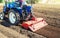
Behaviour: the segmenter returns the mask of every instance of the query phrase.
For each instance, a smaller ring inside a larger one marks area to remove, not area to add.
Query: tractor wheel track
[[[0,32],[4,34],[0,34],[0,35],[3,35],[3,36],[0,37],[6,37],[6,38],[8,37],[8,38],[29,38],[26,36],[19,33],[16,31],[7,27],[6,27],[2,25],[0,25]],[[4,36],[4,35],[6,35]],[[8,36],[6,37],[6,36]]]

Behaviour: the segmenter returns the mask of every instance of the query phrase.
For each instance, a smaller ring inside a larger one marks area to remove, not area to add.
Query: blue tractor
[[[8,15],[9,24],[10,23],[14,25],[18,24],[20,21],[21,20],[27,20],[31,19],[32,16],[31,7],[32,6],[22,5],[22,8],[20,2],[16,0],[15,0],[12,2],[11,3],[12,0],[6,0],[5,3],[3,10],[3,13],[0,13],[0,19],[4,19],[4,16],[7,15]]]

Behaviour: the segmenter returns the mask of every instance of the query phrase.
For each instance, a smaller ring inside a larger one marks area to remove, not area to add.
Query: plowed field
[[[24,37],[29,38],[60,38],[60,5],[52,5],[44,4],[46,5],[42,4],[37,4],[33,5],[33,13],[35,16],[40,18],[41,17],[45,19],[48,24],[48,25],[42,28],[34,33],[23,28],[22,27],[9,24],[8,21],[4,20],[1,24],[3,25],[0,25],[0,37],[2,38],[6,37],[4,38],[26,38]],[[0,6],[1,8],[3,7],[1,6]],[[0,11],[2,11],[1,9]]]

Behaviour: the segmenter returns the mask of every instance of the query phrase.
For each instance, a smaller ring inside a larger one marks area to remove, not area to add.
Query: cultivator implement
[[[29,29],[34,32],[42,28],[47,25],[48,25],[44,19],[42,18],[33,18],[32,20],[28,21],[22,23],[22,27],[26,28],[24,29]]]

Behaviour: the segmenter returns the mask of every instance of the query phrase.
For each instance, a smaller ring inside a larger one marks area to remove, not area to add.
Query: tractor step
[[[47,25],[48,25],[43,18],[36,18],[33,20],[27,21],[22,23],[22,27],[26,28],[24,29],[29,29],[34,32],[42,28]]]

